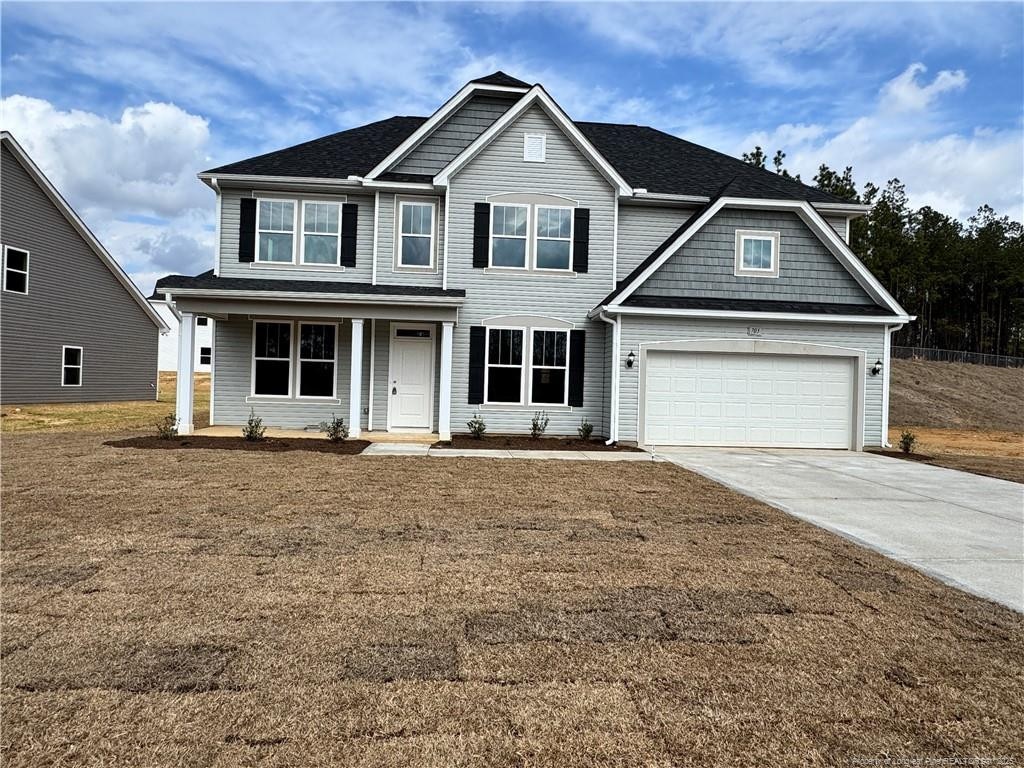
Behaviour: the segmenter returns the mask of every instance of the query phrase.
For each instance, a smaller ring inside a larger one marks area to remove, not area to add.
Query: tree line
[[[897,177],[889,180],[883,189],[868,181],[859,192],[849,165],[840,173],[822,163],[812,181],[815,187],[851,202],[874,205],[869,214],[851,221],[851,248],[908,312],[918,318],[901,329],[894,338],[894,344],[1024,357],[1024,225],[1005,216],[1000,217],[989,205],[982,205],[966,223],[927,206],[915,209],[910,206],[904,185]],[[768,157],[759,146],[742,156],[745,162],[764,168]],[[777,174],[800,181],[784,168],[785,153],[778,150],[771,161]]]

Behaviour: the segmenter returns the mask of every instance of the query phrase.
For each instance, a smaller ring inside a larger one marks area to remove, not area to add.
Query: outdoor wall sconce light
[[[633,351],[630,351],[627,356],[625,362],[627,369],[633,369],[635,362],[635,355]]]
[[[871,369],[870,372],[872,376],[877,376],[881,372],[882,368],[882,363],[880,359],[878,359]]]

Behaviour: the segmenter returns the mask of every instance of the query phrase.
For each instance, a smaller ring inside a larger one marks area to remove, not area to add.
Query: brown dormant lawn
[[[707,766],[850,765],[853,758],[889,756],[990,757],[1024,761],[1024,628],[1020,615],[957,590],[668,464],[342,456],[303,452],[157,451],[103,446],[109,435],[33,434],[5,436],[3,451],[2,568],[2,761],[4,765],[260,766]]]

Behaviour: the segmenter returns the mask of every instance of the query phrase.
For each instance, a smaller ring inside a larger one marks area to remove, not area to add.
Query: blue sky
[[[212,263],[214,197],[194,176],[199,170],[395,114],[428,115],[468,79],[500,69],[530,82],[541,82],[574,118],[648,124],[737,156],[755,144],[788,152],[787,165],[809,180],[822,161],[838,168],[852,164],[858,183],[901,177],[915,205],[930,205],[963,219],[984,202],[1015,218],[1022,218],[1024,171],[1024,4],[938,3],[575,4],[195,3],[73,4],[9,2],[2,5],[2,119],[146,291],[161,273],[201,271]]]

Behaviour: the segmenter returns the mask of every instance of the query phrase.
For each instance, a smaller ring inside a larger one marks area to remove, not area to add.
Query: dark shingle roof
[[[731,181],[730,195],[757,198],[799,199],[814,202],[844,202],[835,196],[749,164],[741,160],[646,126],[588,122],[575,123],[589,140],[633,187],[646,189],[653,193],[705,196]]]
[[[627,298],[623,303],[626,306],[653,308],[743,311],[866,316],[884,316],[893,315],[890,310],[874,304],[844,304],[748,299],[731,299],[675,296],[667,297],[634,295]]]
[[[350,175],[362,176],[367,173],[417,129],[427,119],[422,117],[396,116],[262,155],[212,169],[206,173],[346,179]]]
[[[157,280],[155,291],[173,293],[175,289],[196,289],[230,291],[318,293],[333,293],[344,294],[448,297],[458,298],[465,296],[465,291],[460,289],[444,289],[428,286],[400,285],[375,285],[351,282],[262,278],[232,278],[215,276],[212,269],[195,276],[169,275]]]
[[[481,78],[475,79],[469,82],[488,85],[530,88],[529,84],[523,81],[513,77],[500,70]]]

